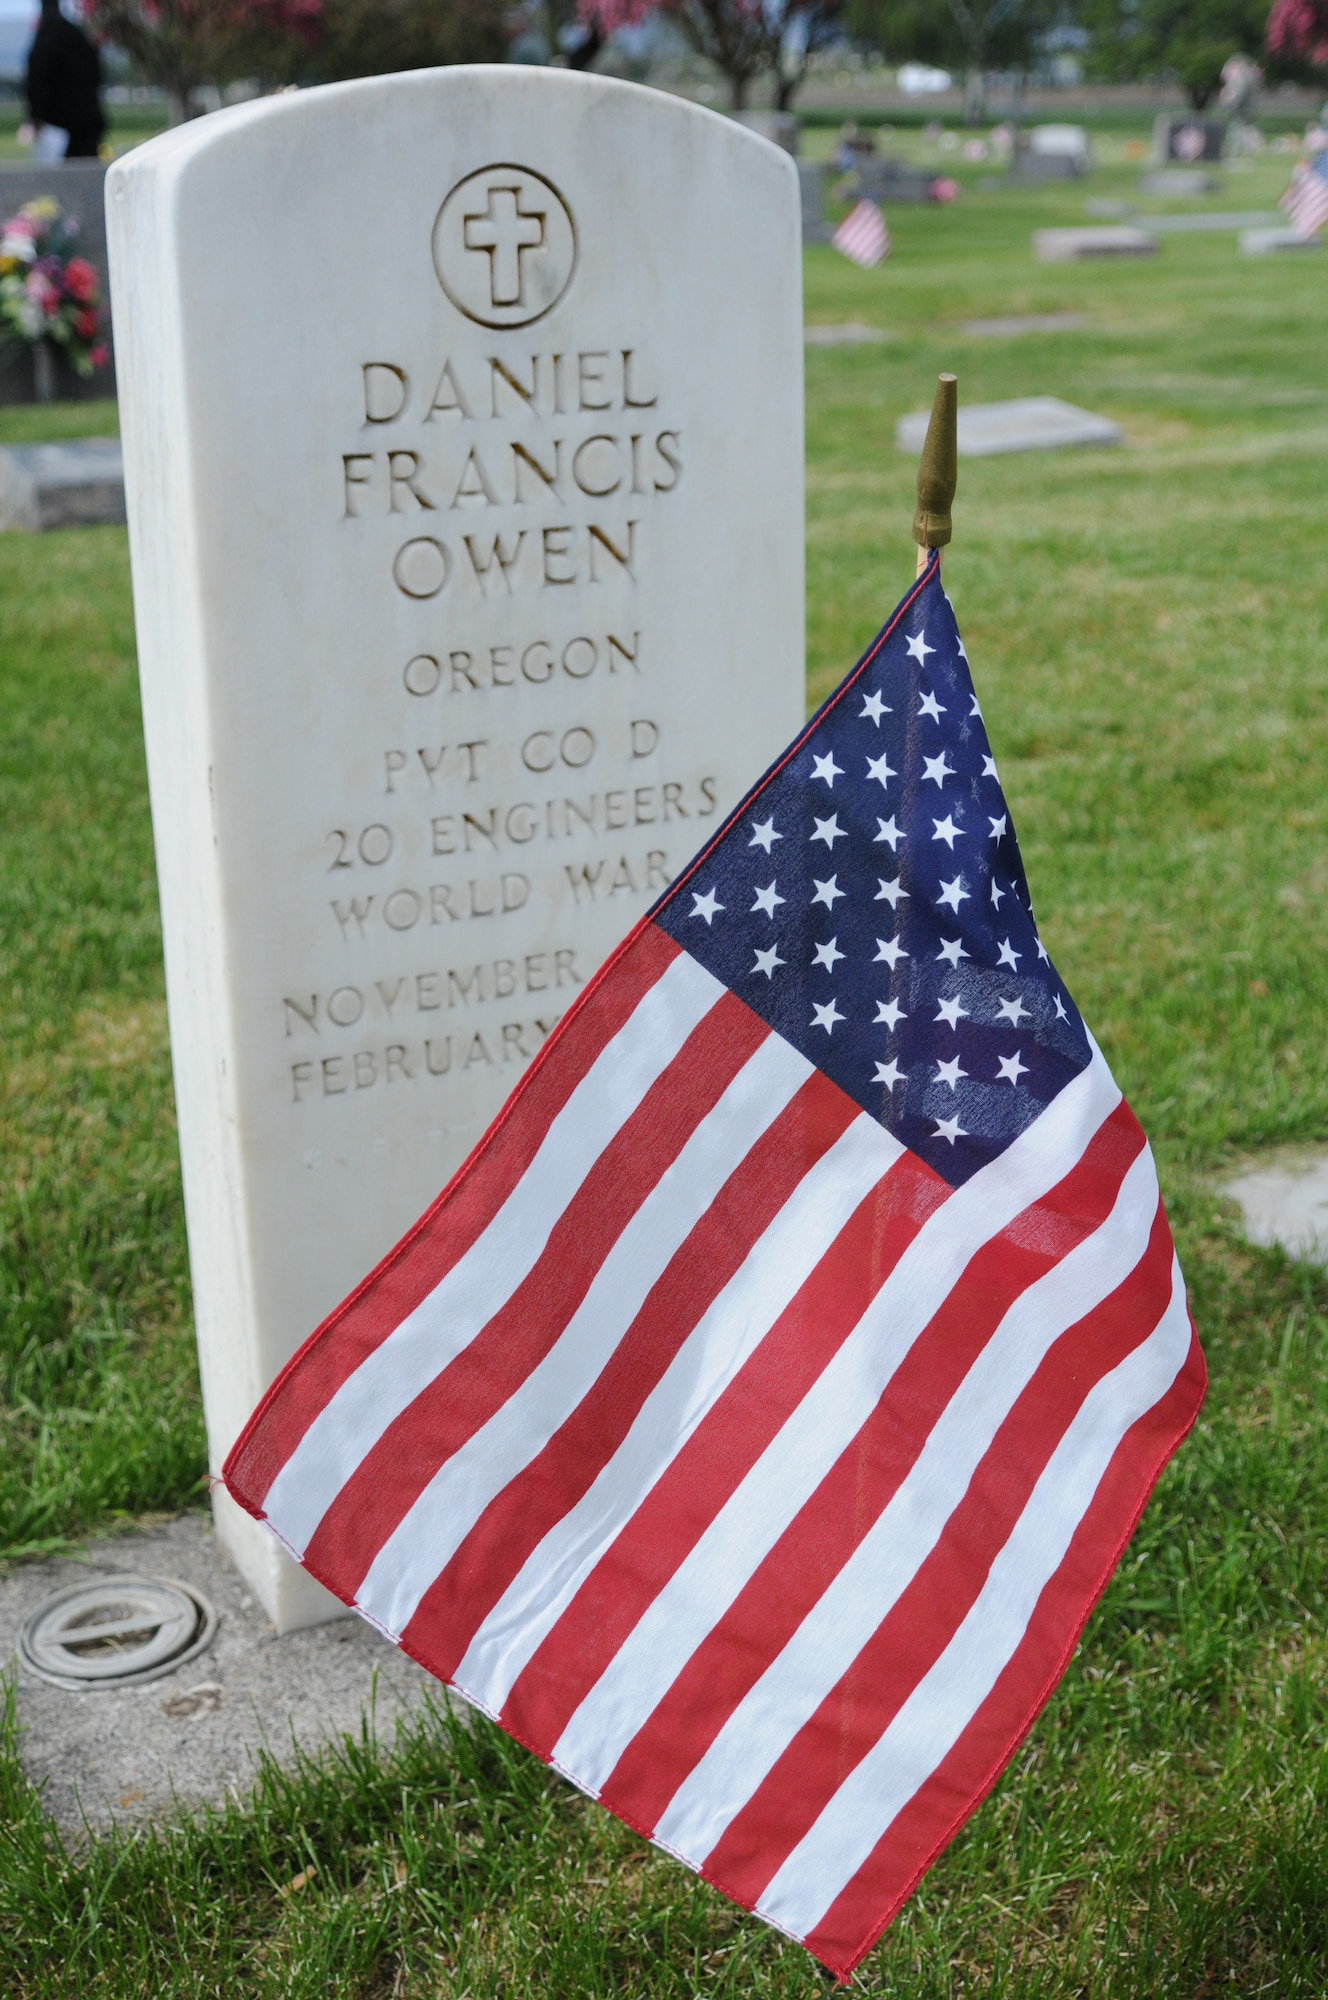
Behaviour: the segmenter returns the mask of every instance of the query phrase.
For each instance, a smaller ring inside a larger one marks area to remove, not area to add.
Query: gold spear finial
[[[939,377],[917,476],[917,503],[912,532],[920,550],[916,574],[922,574],[930,550],[948,544],[952,537],[952,505],[957,483],[957,376],[943,372]]]

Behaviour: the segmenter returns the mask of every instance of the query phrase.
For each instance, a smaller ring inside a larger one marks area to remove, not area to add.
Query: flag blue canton
[[[652,913],[662,929],[949,1183],[957,1187],[1006,1148],[1091,1059],[1087,1032],[1038,935],[1010,813],[997,774],[962,643],[934,556],[920,583],[845,681]]]

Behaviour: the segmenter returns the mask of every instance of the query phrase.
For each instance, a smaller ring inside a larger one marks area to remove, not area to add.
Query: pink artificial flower
[[[930,199],[942,203],[952,203],[961,195],[961,186],[954,179],[942,176],[931,182],[929,190]]]
[[[39,225],[32,218],[20,214],[8,219],[4,225],[4,234],[12,238],[24,238],[30,241],[35,240]]]
[[[84,339],[91,339],[98,331],[99,315],[95,309],[85,308],[74,317],[74,330],[78,337]]]
[[[109,358],[109,349],[103,344],[99,344],[92,349],[89,358],[91,366],[95,369],[103,366]]]
[[[99,288],[98,275],[94,267],[85,259],[74,257],[69,260],[64,271],[65,289],[70,296],[83,304],[96,298]]]
[[[45,272],[34,268],[25,279],[25,290],[28,296],[47,317],[52,317],[58,310],[60,303],[59,289]]]

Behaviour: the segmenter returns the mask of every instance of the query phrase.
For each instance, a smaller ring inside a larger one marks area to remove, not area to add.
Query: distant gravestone
[[[1221,161],[1226,131],[1224,121],[1194,115],[1160,114],[1154,121],[1153,152],[1155,164],[1163,167],[1174,161],[1191,168],[1201,162]]]
[[[1116,422],[1049,396],[1018,399],[997,403],[961,406],[958,415],[958,455],[965,457],[981,457],[1086,445],[1118,445],[1124,434]],[[899,448],[916,456],[922,449],[928,421],[927,413],[915,413],[898,419],[895,438]]]
[[[126,486],[180,1133],[205,1407],[214,1468],[281,1364],[445,1186],[593,971],[791,735],[803,715],[802,363],[798,179],[792,159],[738,125],[665,94],[577,73],[514,66],[427,71],[281,96],[194,122],[136,149],[111,170],[108,199],[119,320]],[[221,1495],[218,1528],[280,1629],[341,1609]]]

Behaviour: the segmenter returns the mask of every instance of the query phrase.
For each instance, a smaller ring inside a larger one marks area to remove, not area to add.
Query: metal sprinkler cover
[[[119,1688],[149,1682],[171,1673],[206,1649],[214,1636],[218,1616],[208,1599],[193,1586],[169,1579],[121,1573],[65,1587],[43,1600],[25,1619],[17,1642],[21,1663],[46,1682],[73,1691]]]

